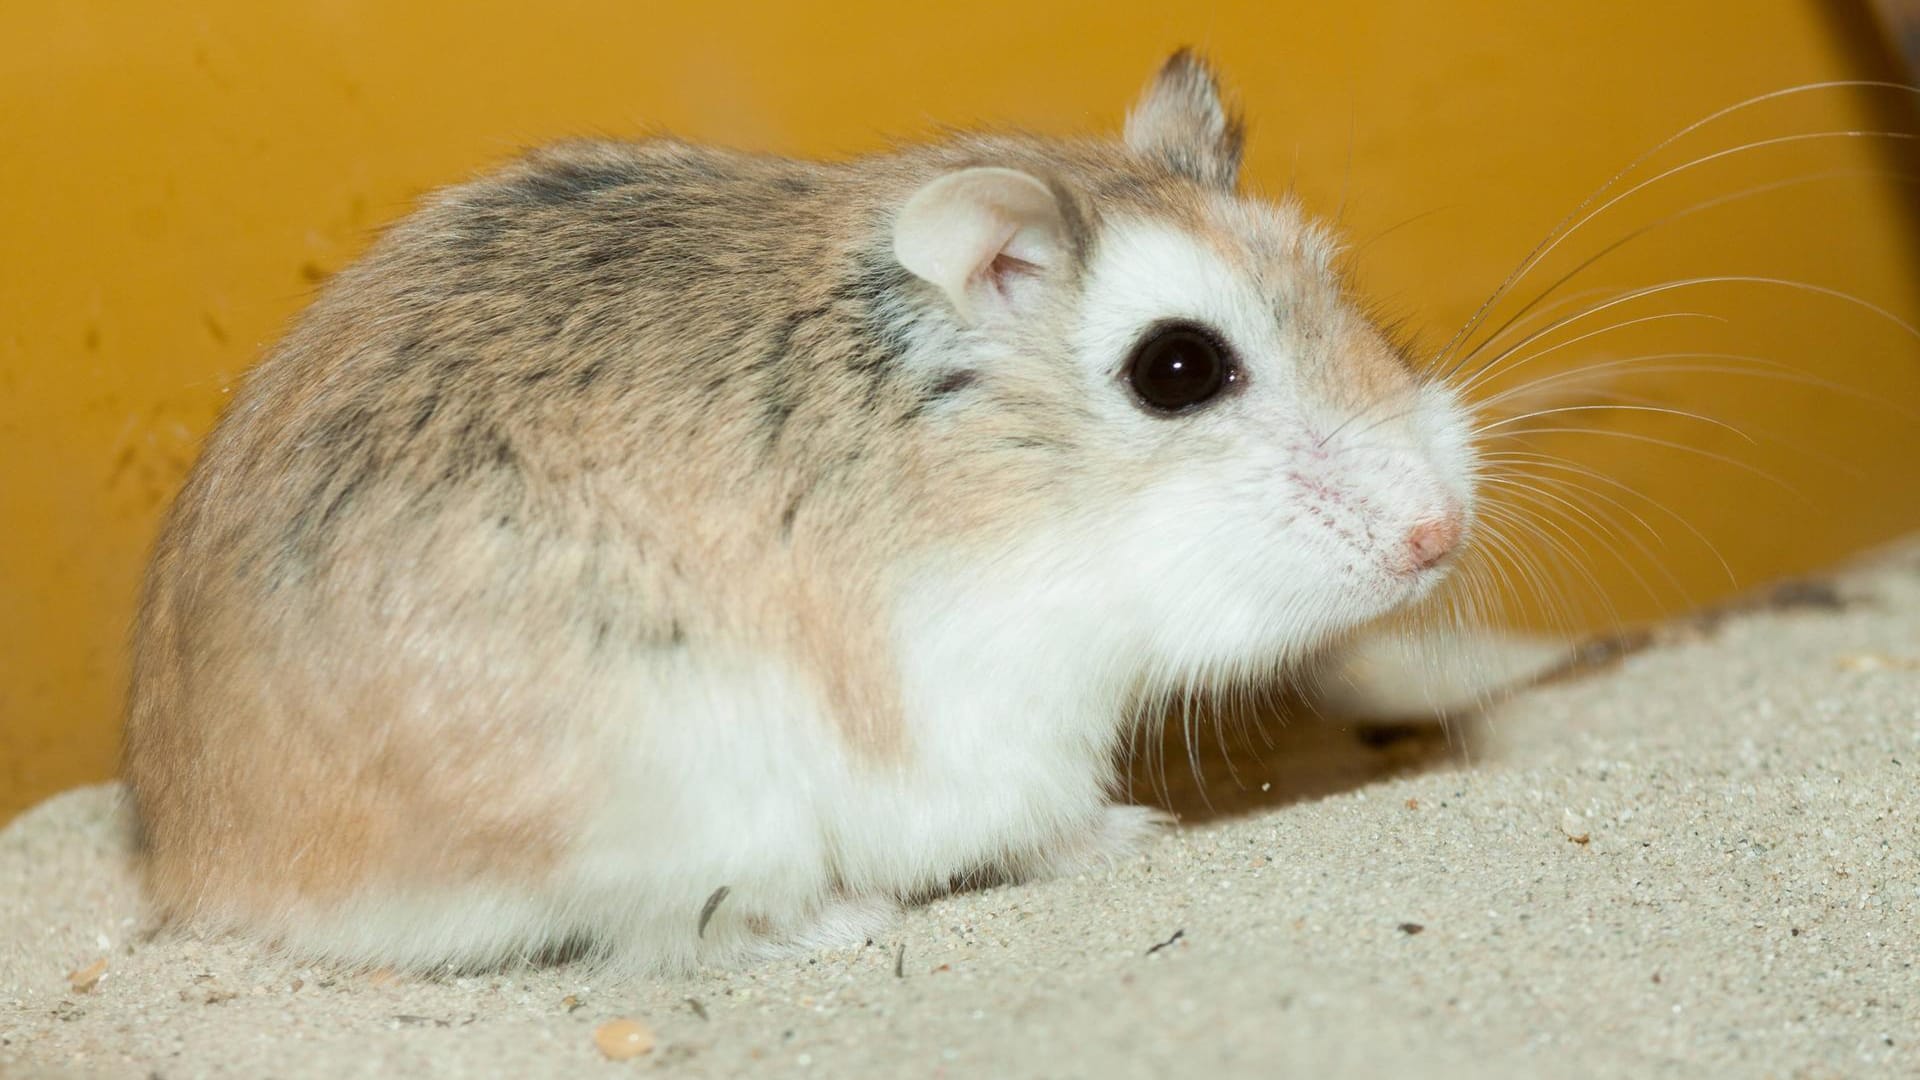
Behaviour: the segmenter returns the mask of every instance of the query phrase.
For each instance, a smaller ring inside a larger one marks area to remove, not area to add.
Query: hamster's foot
[[[890,897],[836,897],[824,903],[805,919],[778,935],[765,938],[750,950],[756,959],[771,959],[860,947],[885,935],[901,913],[901,903]]]
[[[1041,853],[1038,868],[1040,877],[1062,877],[1107,869],[1142,852],[1177,822],[1174,816],[1160,809],[1134,805],[1111,805],[1106,807],[1092,827]]]

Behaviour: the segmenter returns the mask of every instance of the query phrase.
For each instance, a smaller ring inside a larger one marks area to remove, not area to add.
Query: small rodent
[[[332,282],[251,375],[212,434],[162,530],[136,630],[125,756],[151,896],[171,919],[245,932],[324,959],[422,969],[481,968],[565,951],[640,970],[719,962],[870,937],[903,904],[969,880],[1055,873],[1129,852],[1155,831],[1161,814],[1115,803],[1117,756],[1143,707],[1171,693],[1268,677],[1432,588],[1471,526],[1475,492],[1468,416],[1448,387],[1418,371],[1342,290],[1333,236],[1295,207],[1237,194],[1242,129],[1203,63],[1182,51],[1150,81],[1118,140],[969,136],[830,165],[660,141],[561,144],[431,197]]]

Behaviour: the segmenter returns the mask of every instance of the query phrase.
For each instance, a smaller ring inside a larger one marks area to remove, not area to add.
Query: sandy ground
[[[1139,859],[1108,873],[958,896],[915,911],[872,946],[752,970],[620,985],[571,967],[439,982],[313,971],[236,944],[152,933],[127,868],[124,824],[112,786],[68,792],[0,833],[0,1076],[190,1077],[761,1075],[878,1076],[1920,1076],[1920,545],[1758,611],[1684,626],[1604,670],[1527,691],[1454,741],[1298,724],[1232,752],[1238,784],[1210,766],[1212,811],[1176,791],[1189,823]],[[646,1025],[652,1051],[617,1063],[596,1048],[595,1030],[621,1016]]]

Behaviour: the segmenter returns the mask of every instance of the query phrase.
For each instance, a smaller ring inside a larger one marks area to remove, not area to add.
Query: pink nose
[[[1463,531],[1458,513],[1450,512],[1444,516],[1423,521],[1413,527],[1407,538],[1407,553],[1410,570],[1415,572],[1432,568],[1444,559],[1459,543]]]

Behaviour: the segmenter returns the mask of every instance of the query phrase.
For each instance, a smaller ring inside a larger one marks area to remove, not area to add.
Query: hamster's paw
[[[764,939],[753,951],[757,959],[770,959],[860,947],[884,935],[901,913],[901,904],[891,897],[837,897],[824,903],[808,917],[779,936]]]
[[[1160,809],[1134,805],[1106,806],[1092,827],[1041,853],[1038,877],[1061,877],[1108,869],[1142,852],[1177,822],[1174,816]]]

